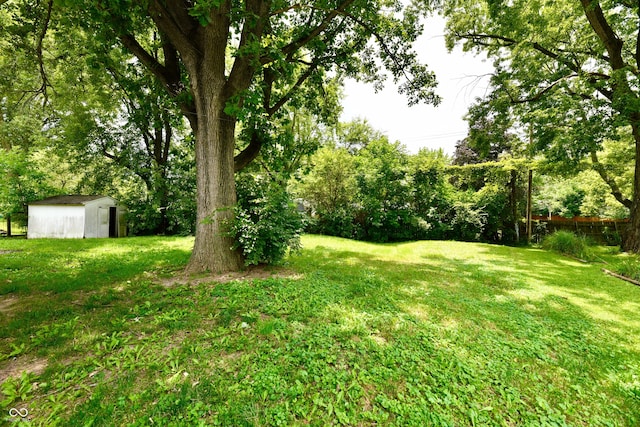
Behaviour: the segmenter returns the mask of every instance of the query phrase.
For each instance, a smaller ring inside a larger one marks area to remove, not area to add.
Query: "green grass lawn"
[[[0,420],[17,422],[14,409],[29,412],[24,424],[51,426],[118,425],[217,425],[234,426],[291,425],[540,426],[640,426],[640,287],[603,274],[599,264],[585,264],[544,250],[452,242],[424,242],[377,245],[317,236],[304,236],[302,252],[288,257],[285,267],[231,282],[215,282],[201,277],[183,285],[165,285],[185,266],[193,240],[188,238],[132,238],[112,240],[0,240]]]

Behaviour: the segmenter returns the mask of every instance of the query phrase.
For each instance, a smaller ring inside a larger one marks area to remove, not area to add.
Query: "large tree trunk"
[[[167,233],[169,225],[167,212],[169,201],[169,192],[166,174],[166,171],[163,169],[159,174],[157,183],[156,184],[156,191],[158,195],[158,203],[160,207],[160,220],[156,230],[156,234],[163,235]]]
[[[627,252],[640,253],[640,167],[640,125],[636,124],[632,124],[632,131],[635,142],[635,164],[632,203],[630,209],[630,223],[623,234],[622,245],[622,249]]]
[[[198,45],[204,47],[201,56],[187,58],[185,62],[189,72],[197,115],[195,134],[197,202],[196,235],[194,247],[187,269],[188,273],[208,272],[217,273],[240,270],[243,266],[243,258],[240,252],[232,249],[235,239],[228,235],[229,223],[233,218],[236,201],[236,190],[234,178],[234,156],[236,119],[224,112],[228,100],[235,91],[229,87],[225,73],[225,52],[229,28],[228,15],[221,8],[215,18],[217,22],[201,28],[198,35],[199,41]]]
[[[235,120],[223,112],[225,103],[221,88],[210,90],[211,82],[201,82],[196,102],[198,106],[198,127],[196,136],[197,212],[196,237],[193,251],[186,272],[194,273],[207,271],[217,273],[240,270],[244,264],[240,252],[231,249],[235,240],[227,234],[229,223],[233,218],[233,211],[236,201],[236,191],[234,177],[234,168]]]

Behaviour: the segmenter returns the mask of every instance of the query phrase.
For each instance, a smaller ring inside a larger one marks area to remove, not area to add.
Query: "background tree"
[[[111,195],[126,203],[129,209],[131,230],[135,233],[190,232],[194,227],[183,220],[193,216],[187,212],[196,205],[187,201],[193,198],[193,180],[181,172],[192,173],[184,165],[189,152],[176,146],[185,137],[183,121],[166,93],[127,52],[116,49],[107,49],[74,22],[73,16],[64,15],[52,2],[11,2],[2,8],[3,30],[3,51],[13,53],[0,59],[3,77],[14,75],[18,78],[6,82],[4,103],[6,110],[2,126],[6,141],[28,148],[28,155],[35,159],[46,155],[49,161],[42,172],[47,176],[49,193],[90,193]]]
[[[132,231],[137,234],[190,233],[194,228],[183,221],[187,205],[194,209],[196,204],[188,202],[195,197],[194,171],[187,165],[193,161],[193,141],[186,129],[182,116],[164,90],[146,74],[138,63],[129,63],[126,56],[119,55],[115,60],[104,55],[98,60],[107,67],[111,76],[90,76],[96,79],[104,78],[111,89],[110,97],[103,97],[89,90],[101,92],[105,89],[100,85],[93,85],[85,91],[84,100],[93,97],[94,101],[89,104],[59,103],[54,106],[59,110],[60,120],[58,126],[61,136],[55,147],[62,157],[71,160],[73,172],[90,180],[96,171],[88,167],[91,163],[105,172],[113,172],[117,176],[110,178],[102,177],[101,182],[108,183],[126,176],[139,182],[135,190],[119,196],[126,204],[130,214]],[[84,180],[81,187],[86,191],[101,192],[100,182],[92,184]],[[87,67],[85,73],[94,74],[103,70],[93,70]],[[195,215],[187,215],[191,222],[195,223]],[[121,193],[119,189],[111,189],[111,194]]]
[[[506,105],[526,125],[531,127],[536,148],[545,152],[549,159],[574,167],[587,156],[591,159],[593,167],[610,187],[614,197],[631,211],[631,226],[623,241],[623,249],[636,252],[640,250],[640,111],[640,104],[637,90],[640,64],[639,45],[639,4],[629,2],[606,2],[587,0],[539,4],[527,1],[465,1],[444,2],[444,13],[447,18],[449,47],[460,40],[467,50],[482,50],[494,59],[496,72],[492,80],[496,93],[490,101],[496,111],[504,111]],[[605,168],[600,167],[599,152],[604,141],[617,139],[621,131],[630,134],[636,160],[632,194],[626,197]]]
[[[358,187],[358,202],[360,206],[359,219],[362,229],[364,239],[379,242],[410,240],[415,238],[414,231],[415,222],[410,203],[412,192],[409,171],[409,157],[405,147],[398,142],[392,143],[385,137],[371,141],[359,152],[357,157],[358,171],[356,178]]]
[[[464,240],[479,240],[506,243],[516,243],[519,239],[519,227],[520,221],[525,215],[524,197],[525,179],[526,172],[529,166],[526,160],[506,157],[497,162],[490,162],[460,166],[455,165],[447,168],[450,183],[456,190],[452,195],[453,212],[451,221],[452,229],[449,235],[451,239]]]
[[[21,148],[14,148],[10,150],[0,150],[0,176],[4,177],[0,181],[0,214],[8,219],[8,224],[12,221],[21,225],[27,225],[27,205],[32,201],[54,194],[56,190],[50,186],[50,177],[43,171],[42,164],[36,160],[34,155],[27,152]],[[11,232],[11,229],[5,231]]]
[[[328,146],[322,148],[315,153],[310,160],[310,171],[302,177],[300,184],[296,186],[296,192],[309,206],[310,213],[314,219],[308,231],[317,233],[349,238],[357,237],[357,228],[355,223],[357,190],[356,175],[356,158],[344,148],[335,148]]]
[[[511,110],[508,105],[500,105],[496,92],[489,94],[487,99],[481,100],[471,105],[465,118],[469,125],[468,136],[456,144],[453,160],[453,164],[460,165],[497,161],[502,156],[509,154],[518,154],[520,144],[519,139],[514,130],[514,120]]]
[[[421,149],[417,154],[410,157],[409,164],[412,186],[412,209],[418,220],[418,229],[417,238],[441,239],[452,229],[448,222],[452,207],[452,196],[455,190],[450,184],[447,178],[446,170],[451,160],[440,150],[433,150]]]
[[[383,133],[377,130],[369,123],[367,119],[357,118],[356,119],[345,123],[339,123],[336,130],[337,145],[344,148],[352,154],[357,154],[361,149],[365,148],[372,141],[387,138]]]
[[[39,19],[42,14],[46,16],[48,8],[42,5],[19,5],[10,3],[0,8],[0,177],[0,213],[21,223],[26,223],[27,204],[38,198],[47,196],[55,192],[53,177],[41,168],[52,159],[43,157],[42,152],[45,146],[44,130],[53,123],[46,107],[46,100],[50,93],[50,86],[39,60],[42,56],[44,39],[47,26]]]
[[[619,204],[610,193],[610,189],[600,178],[596,172],[590,169],[586,169],[571,177],[565,177],[554,175],[537,173],[534,179],[533,215],[549,216],[556,215],[568,217],[579,216],[619,219],[628,218],[628,210]]]
[[[586,195],[585,191],[569,179],[544,176],[538,179],[538,184],[536,188],[533,206],[533,214],[551,217],[557,215],[568,218],[583,215],[581,207]]]
[[[505,157],[501,161],[451,167],[449,158],[441,151],[422,150],[411,156],[399,142],[391,143],[386,136],[372,129],[359,133],[376,139],[363,138],[358,150],[349,151],[343,146],[336,148],[332,145],[321,148],[311,159],[309,169],[296,187],[297,194],[310,208],[311,220],[308,230],[312,232],[380,242],[422,239],[449,239],[511,243],[518,242],[520,220],[524,215],[524,190],[527,162]]]

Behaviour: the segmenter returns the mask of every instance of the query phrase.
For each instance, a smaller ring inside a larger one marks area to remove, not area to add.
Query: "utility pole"
[[[511,177],[509,185],[510,187],[510,201],[512,217],[514,222],[515,240],[518,244],[520,240],[520,229],[519,225],[520,223],[518,214],[517,203],[517,170],[513,168],[510,172]]]
[[[532,236],[532,186],[533,170],[529,168],[528,175],[527,201],[526,223],[527,233],[527,242],[530,244]]]
[[[526,223],[527,243],[531,243],[532,233],[532,190],[533,170],[530,168],[528,171],[527,204]],[[532,151],[533,143],[533,128],[530,123],[529,130],[529,153],[533,152]]]

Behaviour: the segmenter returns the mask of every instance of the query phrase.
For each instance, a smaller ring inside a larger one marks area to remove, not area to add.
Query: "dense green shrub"
[[[486,185],[474,194],[475,205],[477,209],[483,212],[485,223],[479,240],[493,242],[512,243],[516,240],[515,235],[515,226],[508,192],[502,187],[494,183]]]
[[[362,235],[361,239],[381,243],[414,240],[417,238],[418,230],[417,231],[418,220],[409,209],[394,209],[374,208],[364,212],[361,216],[365,220],[361,223],[362,231]]]
[[[614,228],[609,227],[605,227],[602,232],[604,240],[608,246],[620,246],[622,242],[622,237],[619,231]]]
[[[236,249],[242,249],[246,265],[273,264],[280,262],[286,254],[288,249],[300,249],[300,234],[303,228],[302,214],[298,211],[291,197],[283,186],[263,178],[259,175],[252,175],[246,174],[239,177],[237,183],[238,201],[235,211],[235,219],[230,226],[230,232],[236,239]]]
[[[586,238],[567,231],[559,231],[547,236],[543,241],[543,248],[556,251],[566,255],[576,257],[581,259],[588,260],[592,257],[590,247],[589,249],[590,244]]]
[[[129,193],[121,196],[120,201],[127,207],[127,221],[130,235],[154,235],[158,234],[173,235],[191,235],[195,233],[196,215],[196,200],[194,188],[195,184],[190,188],[170,188],[167,200],[163,203],[155,198],[140,198],[138,193],[145,193],[142,191]]]
[[[318,211],[308,220],[306,229],[309,233],[348,238],[360,238],[360,230],[359,225],[356,221],[356,213],[347,206],[340,208],[340,207],[326,212]]]
[[[436,151],[424,149],[410,159],[410,172],[412,180],[412,197],[411,204],[416,220],[416,239],[445,239],[450,230],[449,217],[452,211],[452,195],[454,191],[453,187],[447,182],[445,170],[449,160],[441,150]]]
[[[313,166],[297,185],[297,193],[307,204],[309,219],[307,223],[307,232],[349,238],[358,238],[359,234],[357,230],[355,198],[357,191],[355,176],[356,172],[356,166],[354,156],[345,149],[336,149],[329,147],[323,147],[311,157],[310,162]]]
[[[304,200],[310,220],[307,227],[308,232],[379,242],[387,242],[423,239],[445,239],[513,243],[517,241],[519,232],[516,228],[524,216],[526,172],[528,166],[525,161],[511,159],[464,166],[450,166],[450,160],[442,151],[422,150],[413,156],[398,142],[392,143],[383,135],[360,144],[343,143],[350,150],[329,145],[320,150],[310,159],[308,171],[296,186],[297,196]]]
[[[478,208],[471,202],[457,201],[453,205],[450,222],[450,229],[447,234],[448,239],[464,241],[476,241],[480,239],[486,225],[487,219],[487,215],[483,210]]]
[[[144,199],[119,199],[127,208],[127,214],[128,234],[133,236],[154,235],[160,221],[160,213],[157,206],[156,206],[149,201]]]
[[[412,240],[416,238],[416,230],[413,225],[417,223],[417,217],[411,207],[413,192],[409,170],[409,156],[403,146],[398,143],[390,143],[386,137],[373,141],[363,149],[359,151],[357,159],[358,171],[356,178],[358,194],[356,199],[360,208],[360,213],[358,217],[362,230],[362,238],[369,241],[384,242]]]

